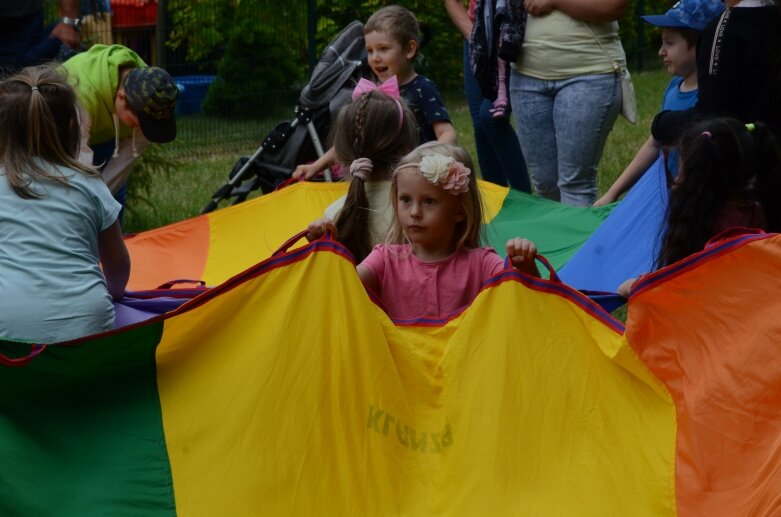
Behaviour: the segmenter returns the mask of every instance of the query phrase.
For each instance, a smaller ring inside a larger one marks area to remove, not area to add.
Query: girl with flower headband
[[[491,249],[480,247],[482,218],[481,200],[470,157],[464,149],[448,144],[430,142],[420,146],[401,160],[394,172],[391,189],[393,209],[393,222],[386,244],[376,245],[367,258],[357,266],[357,272],[365,286],[377,294],[389,315],[394,319],[413,319],[423,317],[442,319],[472,301],[486,280],[504,269],[504,260]],[[528,240],[517,238],[507,242],[507,254],[516,268],[531,275],[540,276],[534,261],[536,246]]]
[[[778,200],[781,195],[781,151],[769,128],[761,123],[744,124],[736,119],[723,117],[706,119],[691,125],[680,140],[680,157],[679,174],[670,194],[666,224],[656,265],[662,268],[704,249],[708,241],[727,229],[737,227],[750,228],[773,232],[781,232],[781,204]],[[636,279],[632,278],[623,283],[618,293],[628,298],[630,288]]]
[[[392,213],[390,196],[392,166],[403,156],[415,147],[417,139],[417,130],[414,117],[402,99],[393,97],[378,88],[359,83],[353,102],[343,107],[338,116],[332,133],[333,147],[337,159],[340,163],[349,164],[350,182],[348,193],[326,209],[325,217],[314,222],[309,227],[308,239],[312,240],[321,236],[325,228],[332,228],[337,240],[346,246],[359,262],[371,251],[373,245],[384,240],[390,225]]]

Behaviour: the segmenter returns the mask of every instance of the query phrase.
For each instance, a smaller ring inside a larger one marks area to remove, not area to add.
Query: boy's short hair
[[[650,15],[642,16],[643,20],[652,25],[664,28],[689,29],[694,31],[701,32],[708,23],[720,15],[724,10],[724,5],[722,0],[680,0],[673,5],[665,14],[659,15]]]
[[[693,29],[684,28],[668,27],[664,28],[668,30],[674,31],[680,35],[686,42],[689,48],[694,47],[700,34],[700,32]]]
[[[374,31],[391,35],[404,48],[409,41],[414,41],[419,44],[420,34],[420,29],[419,24],[415,16],[410,10],[398,5],[390,5],[382,8],[372,14],[364,26],[364,35]]]

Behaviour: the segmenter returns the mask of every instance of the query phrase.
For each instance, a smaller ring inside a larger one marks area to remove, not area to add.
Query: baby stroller
[[[218,189],[200,213],[207,213],[215,210],[221,201],[232,199],[232,205],[244,201],[250,193],[259,189],[266,194],[290,178],[297,165],[311,161],[324,154],[321,138],[327,134],[331,123],[340,108],[349,102],[353,86],[367,69],[362,22],[354,21],[347,26],[327,45],[313,71],[309,83],[302,90],[291,121],[281,123],[270,132],[252,156],[239,158],[230,173],[228,182]],[[325,181],[331,181],[330,171],[325,171]]]

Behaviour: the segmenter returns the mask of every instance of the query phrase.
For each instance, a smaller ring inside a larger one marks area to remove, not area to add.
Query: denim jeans
[[[543,80],[524,75],[513,69],[510,84],[510,95],[519,138],[525,153],[535,191],[541,196],[574,206],[587,206],[595,202],[597,190],[597,170],[607,137],[619,113],[622,99],[619,77],[614,73],[578,76],[560,80]]]
[[[477,156],[483,179],[490,182],[504,186],[508,185],[517,190],[527,192],[531,191],[526,164],[517,135],[510,124],[506,122],[496,122],[488,111],[492,106],[492,102],[483,97],[478,82],[473,76],[469,63],[468,42],[464,42],[464,88],[473,125]]]
[[[99,168],[102,172],[111,159],[115,149],[115,140],[113,139],[103,143],[92,145],[91,148],[93,152],[93,165]],[[113,196],[116,201],[120,203],[122,207],[118,216],[120,224],[122,223],[125,210],[127,193],[127,183],[125,183]]]

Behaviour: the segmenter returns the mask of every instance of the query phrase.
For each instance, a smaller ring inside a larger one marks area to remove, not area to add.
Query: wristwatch
[[[73,27],[75,30],[80,31],[81,29],[82,22],[81,18],[71,18],[64,16],[60,19],[60,23]]]

